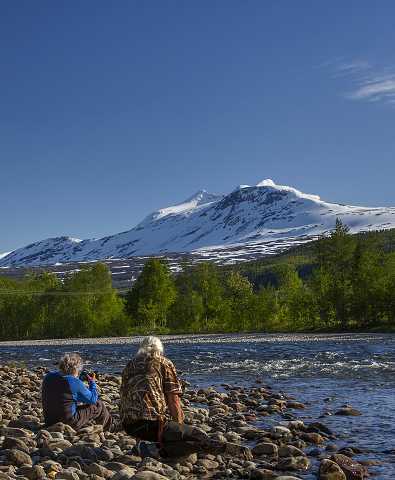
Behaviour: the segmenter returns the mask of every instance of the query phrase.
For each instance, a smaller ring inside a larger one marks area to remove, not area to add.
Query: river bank
[[[33,480],[43,478],[102,480],[102,479],[125,480],[131,478],[137,480],[176,480],[200,478],[249,478],[255,480],[278,479],[319,478],[323,480],[359,480],[365,478],[369,468],[377,462],[359,456],[368,456],[369,452],[356,446],[342,447],[338,444],[337,434],[325,425],[325,420],[312,418],[308,423],[298,419],[297,412],[307,410],[308,406],[286,394],[274,391],[260,380],[249,386],[229,385],[199,389],[187,385],[183,400],[187,423],[197,425],[217,441],[239,443],[250,446],[254,458],[249,461],[233,456],[210,454],[195,454],[179,459],[141,459],[131,451],[136,441],[124,433],[106,433],[97,426],[87,427],[78,432],[61,424],[43,430],[40,402],[40,385],[45,369],[40,367],[32,370],[3,365],[0,368],[0,378],[2,389],[0,399],[0,478],[24,478]],[[120,377],[116,375],[102,374],[98,382],[102,398],[116,417],[119,394]],[[335,413],[339,416],[359,416],[361,412],[344,405]]]
[[[393,415],[395,404],[395,336],[388,334],[293,335],[234,334],[230,335],[191,335],[162,337],[166,353],[173,361],[182,377],[196,390],[211,388],[223,394],[223,383],[248,389],[258,380],[271,387],[273,391],[292,396],[305,404],[307,408],[293,411],[293,415],[307,424],[319,419],[337,435],[336,443],[339,448],[356,447],[369,453],[355,457],[362,460],[374,460],[380,464],[370,469],[381,480],[393,480],[395,476],[395,453],[393,449],[395,434]],[[99,371],[101,376],[106,374],[118,376],[137,348],[140,337],[126,337],[118,339],[102,339],[81,343],[79,339],[35,344],[0,345],[0,364],[11,363],[27,367],[31,370],[41,367],[51,369],[65,351],[78,351],[83,357],[88,368]],[[332,414],[345,404],[351,404],[363,414],[357,417],[345,417]],[[267,430],[274,424],[285,420],[280,416],[259,417],[257,426]],[[307,480],[316,479],[316,470],[312,469],[295,475]]]
[[[248,342],[252,340],[256,341],[265,342],[275,341],[280,338],[284,341],[305,341],[314,337],[318,341],[324,341],[327,339],[340,339],[347,338],[349,341],[354,335],[356,340],[363,338],[370,339],[374,335],[390,335],[394,332],[378,332],[374,331],[368,332],[322,332],[270,333],[253,332],[241,333],[207,333],[199,334],[183,333],[159,335],[163,342],[172,343],[194,343],[198,340],[203,343],[211,343],[224,342],[228,343],[237,342]],[[51,346],[96,345],[136,345],[144,338],[143,334],[118,337],[90,337],[84,338],[80,337],[72,338],[38,339],[0,341],[0,347],[15,346]]]

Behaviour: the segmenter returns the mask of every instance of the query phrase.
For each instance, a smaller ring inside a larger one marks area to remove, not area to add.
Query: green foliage
[[[29,275],[19,282],[0,276],[0,339],[54,338],[180,332],[233,332],[252,331],[275,332],[363,330],[394,331],[395,324],[395,231],[350,235],[347,228],[339,219],[332,233],[328,236],[277,256],[246,264],[220,267],[208,262],[189,267],[185,265],[180,273],[172,275],[165,261],[154,258],[147,261],[142,272],[124,300],[112,287],[110,273],[105,265],[99,263],[72,274],[61,281],[52,274]]]
[[[129,320],[124,311],[124,302],[112,287],[110,273],[105,265],[97,264],[72,275],[61,282],[54,274],[45,273],[35,276],[27,276],[23,281],[15,281],[0,277],[0,339],[59,338],[111,335],[127,335],[129,328]]]
[[[167,318],[169,309],[175,301],[177,292],[173,278],[168,267],[163,260],[152,258],[146,262],[140,275],[127,296],[127,311],[133,320],[133,325],[137,327],[143,327],[154,332],[158,329],[165,329],[167,326]]]
[[[215,265],[207,262],[199,264],[194,267],[185,269],[184,272],[177,276],[176,283],[178,293],[176,301],[173,306],[170,313],[170,324],[172,328],[178,331],[204,332],[219,331],[226,331],[228,322],[229,312],[229,307],[224,294],[224,288],[222,284],[218,269]]]

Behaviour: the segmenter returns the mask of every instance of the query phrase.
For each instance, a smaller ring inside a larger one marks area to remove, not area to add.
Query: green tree
[[[173,277],[166,263],[162,260],[155,258],[151,258],[146,262],[140,275],[127,296],[127,311],[134,321],[136,326],[152,330],[167,328],[167,317],[169,309],[176,299],[176,290]]]
[[[347,328],[351,305],[352,289],[352,269],[356,240],[349,233],[348,227],[343,224],[340,219],[337,219],[335,228],[328,238],[321,239],[317,244],[316,255],[320,271],[316,278],[322,285],[322,280],[325,280],[326,289],[324,303],[329,302],[333,307],[336,319],[342,329]]]
[[[199,332],[202,327],[202,320],[204,316],[204,308],[202,295],[193,289],[193,270],[184,264],[183,271],[178,274],[175,280],[175,283],[177,291],[177,297],[169,312],[169,326],[172,331],[187,332]]]
[[[246,331],[249,329],[253,328],[254,323],[255,309],[256,304],[252,285],[249,280],[237,272],[232,272],[225,278],[225,292],[230,306],[231,314],[229,329],[233,331]]]
[[[202,315],[202,326],[203,331],[213,331],[222,329],[228,324],[230,312],[229,307],[224,296],[224,288],[219,273],[218,268],[212,262],[205,262],[199,264],[191,270],[191,280],[192,288],[201,298],[203,308]]]
[[[123,301],[112,286],[111,275],[106,265],[98,263],[78,272],[65,279],[55,309],[56,323],[54,327],[58,336],[64,337],[77,336],[100,336],[127,333],[129,322],[125,314]]]
[[[255,303],[256,305],[254,318],[251,326],[253,330],[260,331],[267,331],[267,332],[279,330],[278,321],[280,310],[281,309],[277,290],[271,285],[266,287],[262,287],[258,293],[254,297]]]
[[[385,272],[383,254],[373,240],[368,239],[364,241],[358,240],[354,253],[352,269],[352,284],[353,292],[351,305],[350,318],[352,322],[352,326],[360,328],[366,328],[376,324],[383,323],[385,312],[383,301],[385,297],[385,291],[387,287],[387,280]]]

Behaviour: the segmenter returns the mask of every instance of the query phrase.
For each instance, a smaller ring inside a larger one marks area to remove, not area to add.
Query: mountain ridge
[[[255,254],[261,248],[263,254],[272,253],[268,245],[275,251],[276,245],[308,241],[331,230],[337,217],[348,225],[352,233],[363,231],[395,228],[395,207],[368,207],[345,205],[323,201],[318,195],[306,194],[292,187],[276,184],[272,179],[266,179],[253,186],[241,185],[226,195],[211,194],[205,190],[200,190],[182,202],[172,206],[156,210],[147,216],[134,227],[127,231],[97,239],[82,240],[65,236],[42,240],[16,250],[0,259],[0,267],[17,266],[52,265],[58,263],[89,261],[149,255],[162,255],[168,253],[215,252],[221,257],[221,251],[236,252],[253,247]]]

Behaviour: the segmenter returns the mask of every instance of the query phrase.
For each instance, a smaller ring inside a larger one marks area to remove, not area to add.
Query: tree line
[[[312,245],[312,262],[307,274],[303,275],[292,261],[284,261],[274,265],[264,284],[253,282],[239,267],[226,268],[207,262],[192,266],[184,265],[181,272],[175,275],[171,273],[165,261],[157,258],[149,259],[127,295],[120,295],[112,286],[110,273],[105,265],[99,263],[74,274],[61,281],[52,274],[45,273],[18,281],[0,277],[0,339],[53,338],[124,335],[153,332],[160,333],[245,332],[249,331],[276,332],[370,330],[393,330],[395,326],[395,254],[386,252],[374,239],[350,235],[347,227],[339,219],[331,235],[321,239]]]

